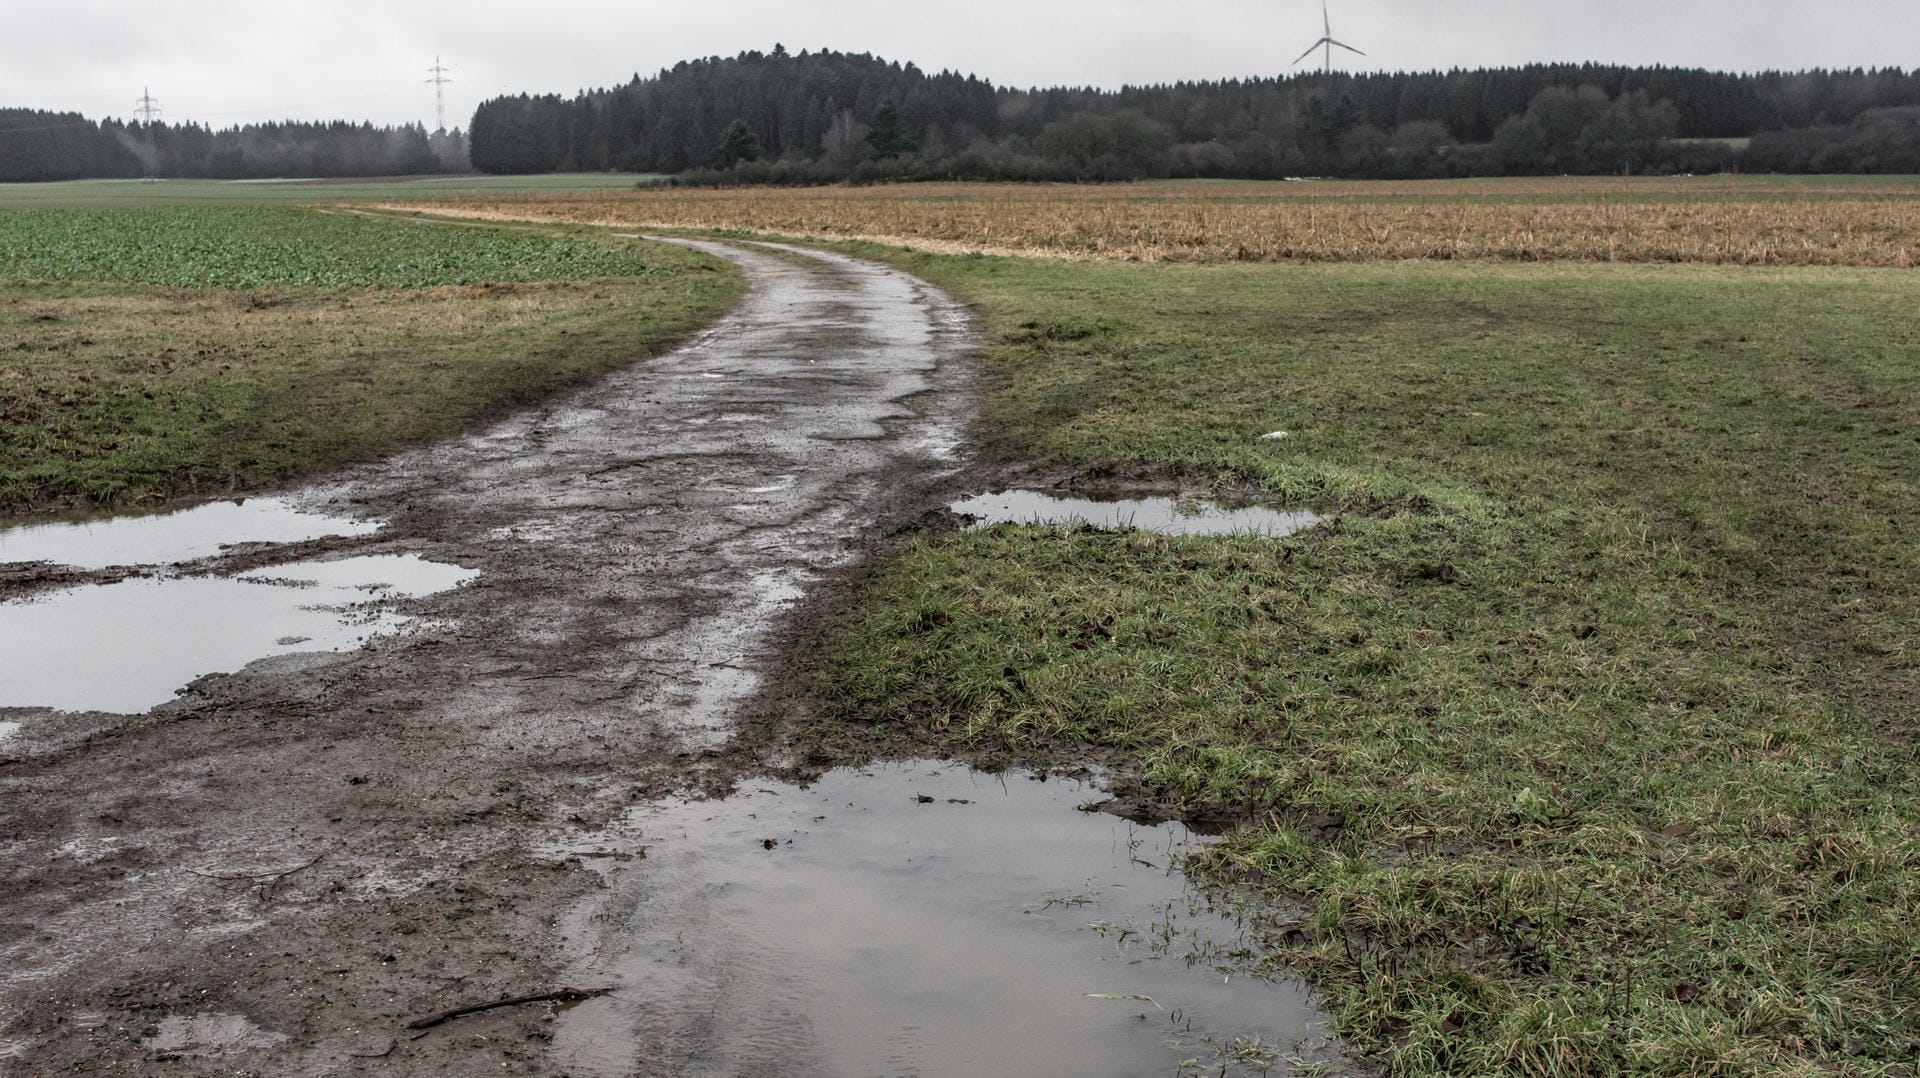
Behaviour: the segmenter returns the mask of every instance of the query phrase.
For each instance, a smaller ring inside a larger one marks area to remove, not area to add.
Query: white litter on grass
[[[1278,430],[1260,436],[1260,440],[1281,440],[1290,437],[1290,432],[1282,430]]]

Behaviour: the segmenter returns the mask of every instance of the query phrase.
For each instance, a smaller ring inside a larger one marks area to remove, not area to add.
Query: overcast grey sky
[[[880,0],[580,0],[571,3],[486,0],[275,2],[270,0],[10,0],[0,44],[0,104],[130,118],[145,87],[172,121],[195,120],[217,127],[276,119],[365,119],[379,124],[434,123],[434,95],[427,70],[437,55],[450,67],[445,107],[449,126],[465,126],[479,100],[504,93],[573,91],[615,84],[684,59],[785,45],[791,50],[833,48],[977,74],[1001,86],[1122,84],[1281,74],[1321,32],[1320,0],[973,0],[939,5]],[[1369,55],[1336,54],[1336,64],[1348,70],[1400,70],[1586,60],[1743,70],[1821,67],[1920,67],[1920,0],[1329,0],[1335,36]]]

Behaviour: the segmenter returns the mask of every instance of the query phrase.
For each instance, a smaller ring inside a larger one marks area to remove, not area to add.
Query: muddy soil
[[[469,584],[400,605],[422,622],[357,650],[280,656],[196,681],[176,699],[138,716],[0,707],[0,721],[20,727],[0,744],[0,1073],[337,1074],[371,1071],[425,1075],[553,1072],[551,1008],[504,1007],[413,1030],[413,1020],[464,1005],[593,985],[568,985],[564,918],[603,883],[581,860],[541,854],[665,796],[728,790],[739,776],[780,765],[772,738],[731,734],[777,727],[787,697],[759,691],[780,677],[786,640],[870,542],[950,496],[960,433],[972,406],[964,312],[928,285],[892,270],[831,255],[694,243],[741,266],[752,286],[742,306],[684,349],[480,434],[364,468],[288,497],[321,512],[389,522],[379,533],[228,556],[213,572],[321,556],[414,555],[480,572]],[[121,577],[129,572],[0,567],[9,595]]]

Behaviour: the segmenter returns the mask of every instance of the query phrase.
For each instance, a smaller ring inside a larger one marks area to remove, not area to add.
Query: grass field
[[[0,210],[0,518],[35,511],[158,504],[258,490],[451,433],[654,352],[711,319],[737,295],[738,278],[716,261],[676,249],[560,233],[422,227],[413,222],[272,206],[188,205]]]
[[[1264,896],[1272,962],[1308,974],[1350,1035],[1406,1074],[1901,1073],[1920,1039],[1920,791],[1910,725],[1920,681],[1920,558],[1901,537],[1919,525],[1920,280],[1887,271],[1423,264],[1316,267],[1188,267],[909,256],[888,256],[962,294],[985,315],[993,367],[1008,380],[983,426],[1039,460],[1166,460],[1322,509],[1334,523],[1284,542],[1004,527],[919,540],[884,569],[838,641],[824,697],[844,702],[838,718],[1014,760],[1095,754],[1194,815],[1244,820],[1202,867]]]
[[[1920,189],[1910,180],[1535,181],[1452,185],[1194,185],[492,195],[456,203],[464,212],[890,238],[894,245],[840,244],[932,278],[974,306],[996,386],[979,430],[1005,454],[1050,463],[1145,462],[1321,509],[1329,523],[1282,541],[1003,526],[920,538],[886,561],[835,629],[820,695],[834,709],[810,735],[880,732],[904,746],[1017,760],[1101,760],[1137,794],[1238,824],[1197,868],[1250,901],[1266,944],[1247,964],[1302,973],[1322,989],[1342,1032],[1397,1074],[1908,1075],[1920,1048],[1920,766],[1913,734],[1920,639],[1920,281],[1907,266],[1920,228]],[[221,444],[273,441],[279,425],[237,426],[210,389],[175,407],[167,364],[199,363],[187,386],[223,385],[221,347],[246,355],[300,332],[336,357],[305,380],[364,400],[363,369],[384,371],[380,397],[419,393],[426,418],[451,429],[501,401],[437,410],[437,371],[504,351],[513,386],[563,353],[555,335],[655,297],[668,325],[690,325],[728,294],[731,278],[645,250],[647,274],[503,286],[205,289],[78,281],[0,285],[0,399],[50,425],[222,431]],[[108,491],[145,467],[100,431],[81,431],[48,459]],[[239,393],[236,414],[286,416],[289,389]],[[330,442],[308,439],[272,449],[300,468],[328,462]],[[296,342],[240,368],[256,387],[305,349]],[[1282,252],[1302,216],[1348,238]],[[101,410],[101,385],[130,388],[117,414]],[[964,257],[999,248],[1050,257]]]
[[[1009,527],[921,538],[883,566],[837,632],[821,694],[836,710],[812,735],[830,742],[854,728],[1003,760],[1105,760],[1139,795],[1240,824],[1197,868],[1253,901],[1268,947],[1253,963],[1302,973],[1322,989],[1342,1031],[1398,1074],[1909,1074],[1920,1048],[1920,789],[1910,722],[1920,687],[1920,563],[1911,546],[1920,462],[1920,281],[1898,269],[1647,265],[1644,261],[1907,264],[1920,194],[1909,180],[1454,184],[1129,187],[639,194],[489,202],[481,212],[766,229],[811,236],[885,235],[894,246],[845,245],[929,276],[975,306],[999,385],[981,427],[1013,455],[1053,462],[1153,461],[1324,511],[1330,524],[1284,541]],[[1347,222],[1554,219],[1528,259],[1389,261],[1422,248],[1363,236],[1327,265],[1250,265],[1221,245],[1129,252],[1127,230],[1184,215],[1209,232],[1237,206],[1254,222],[1318,212]],[[1643,223],[1712,218],[1731,231],[1720,252]],[[1771,229],[1796,229],[1812,254],[1738,258]],[[956,257],[935,252],[988,248],[989,228],[1051,258]],[[1607,257],[1578,237],[1600,230],[1619,241]],[[1133,265],[1133,256],[1225,264]]]
[[[671,189],[478,196],[442,202],[455,212],[650,227],[741,228],[823,239],[862,239],[934,251],[1185,262],[1442,260],[1679,262],[1754,265],[1854,265],[1908,268],[1920,262],[1920,178],[1716,178],[1257,183],[1192,181],[1102,185],[913,184],[879,188]]]

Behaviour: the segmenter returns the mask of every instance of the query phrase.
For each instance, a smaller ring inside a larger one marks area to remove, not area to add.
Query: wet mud
[[[814,630],[869,553],[950,515],[941,508],[981,486],[962,448],[975,403],[970,329],[962,308],[924,282],[880,265],[792,248],[683,241],[738,264],[751,285],[739,308],[682,348],[484,431],[353,471],[256,508],[330,523],[275,531],[259,520],[226,520],[177,547],[146,540],[93,559],[75,554],[75,533],[15,537],[0,563],[0,618],[101,602],[76,629],[43,622],[12,637],[65,642],[166,587],[276,596],[274,612],[228,608],[205,619],[247,634],[252,652],[181,660],[139,700],[106,699],[125,662],[57,670],[52,646],[41,681],[91,686],[84,699],[0,681],[0,1074],[1104,1074],[1258,1073],[1317,1033],[1298,989],[1247,980],[1234,969],[1237,923],[1200,903],[1176,870],[1191,834],[1081,810],[1097,789],[923,763],[829,772],[781,737],[808,719],[793,680]],[[206,633],[163,612],[133,629],[128,649]],[[768,780],[774,773],[815,775],[805,789]]]
[[[380,603],[411,626],[332,652],[291,643],[237,670],[194,677],[178,695],[139,713],[0,705],[0,879],[0,1073],[337,1074],[551,1073],[552,1009],[538,1004],[491,1009],[415,1032],[409,1021],[463,1005],[553,991],[574,974],[565,919],[604,888],[598,872],[539,854],[540,843],[595,831],[664,796],[717,794],[782,762],[769,740],[734,733],[777,725],[786,698],[768,694],[811,607],[872,543],[944,502],[972,402],[969,325],[959,306],[914,277],[834,255],[696,243],[740,266],[752,285],[740,307],[684,347],[490,429],[282,495],[297,510],[359,522],[348,534],[135,557],[140,565],[87,570],[9,554],[5,594],[30,606],[75,585],[99,591],[201,581],[263,590],[317,562],[410,558],[475,573],[460,586]]]

